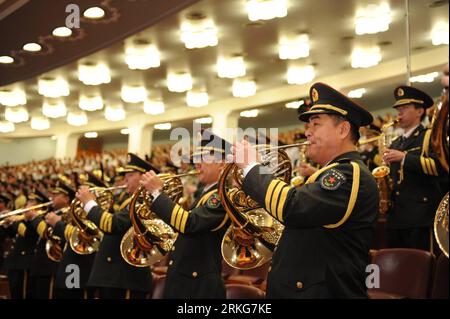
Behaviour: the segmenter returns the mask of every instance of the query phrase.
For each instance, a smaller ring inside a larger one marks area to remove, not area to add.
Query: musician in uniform
[[[68,214],[68,211],[61,213],[61,211],[49,212],[45,217],[45,222],[53,228],[53,234],[64,240],[65,244],[63,254],[56,273],[55,282],[55,299],[85,299],[92,298],[94,294],[92,289],[88,289],[86,285],[92,266],[95,254],[80,255],[74,252],[71,248],[69,242],[75,227],[73,224],[67,222],[63,216]],[[54,201],[61,200],[64,202],[59,205],[67,210],[75,197],[75,190],[68,185],[53,189],[53,197]],[[107,187],[93,175],[89,174],[88,182],[92,186]],[[70,280],[69,276],[75,276],[77,273],[80,277]],[[76,270],[72,268],[68,265],[75,265],[79,268]],[[77,286],[71,286],[76,283],[80,285]]]
[[[365,270],[368,263],[368,257],[373,229],[378,213],[378,194],[376,182],[356,151],[356,144],[359,138],[358,128],[370,124],[373,119],[369,112],[339,92],[322,83],[315,83],[310,90],[310,96],[313,104],[310,110],[299,115],[300,120],[310,123],[305,133],[310,144],[307,151],[309,158],[323,167],[309,177],[305,185],[299,188],[292,187],[283,181],[275,179],[258,164],[256,155],[246,142],[238,143],[232,148],[235,162],[239,152],[244,160],[236,164],[244,170],[243,190],[267,210],[272,216],[280,221],[285,227],[273,257],[267,285],[267,298],[367,298],[366,275]]]
[[[221,244],[224,234],[229,225],[228,217],[222,205],[217,192],[217,183],[224,164],[224,158],[229,152],[231,144],[214,134],[208,130],[203,130],[201,144],[193,154],[193,160],[197,169],[201,172],[198,176],[199,180],[204,186],[199,195],[188,210],[183,209],[180,205],[174,202],[165,194],[161,192],[164,182],[152,171],[143,175],[141,182],[154,198],[152,209],[158,216],[178,232],[178,237],[172,248],[165,285],[164,298],[180,298],[184,299],[199,298],[226,298],[226,293],[221,274],[222,265]]]
[[[384,152],[383,157],[384,162],[390,165],[390,171],[393,184],[392,198],[393,206],[387,217],[388,237],[388,247],[416,248],[426,250],[430,250],[431,227],[436,210],[443,195],[447,190],[440,189],[439,182],[441,178],[448,178],[432,149],[430,143],[431,129],[427,129],[421,124],[427,109],[434,105],[432,98],[420,90],[409,86],[400,86],[395,89],[394,96],[396,100],[394,107],[398,114],[399,126],[404,130],[404,134],[393,142],[389,149]]]
[[[4,267],[7,272],[11,299],[27,299],[34,298],[34,287],[33,278],[30,277],[30,270],[32,266],[34,258],[36,244],[39,237],[29,222],[33,216],[28,212],[24,212],[22,221],[13,221],[20,216],[14,216],[8,217],[7,228],[7,234],[11,237],[15,236],[11,250],[6,257]],[[27,204],[28,207],[42,203],[49,200],[44,196],[41,198],[40,194],[31,194]]]
[[[0,227],[0,272],[3,268],[3,266],[5,243],[7,236],[6,230],[5,227]],[[0,213],[5,213],[9,210],[7,210],[7,206],[10,201],[10,199],[6,196],[1,193],[0,194]],[[0,191],[2,187],[0,184]]]
[[[149,267],[134,267],[127,263],[121,256],[120,245],[123,236],[132,225],[129,215],[129,203],[133,194],[138,188],[141,175],[154,168],[150,164],[137,156],[129,152],[127,165],[123,171],[125,175],[127,193],[130,197],[122,203],[119,211],[115,213],[103,210],[95,200],[95,195],[89,191],[87,186],[80,187],[77,193],[77,197],[83,204],[89,220],[95,223],[104,234],[94,261],[88,282],[88,286],[99,288],[99,297],[102,299],[144,299],[151,289],[152,276]]]
[[[46,250],[46,245],[48,238],[48,229],[49,225],[45,222],[44,216],[37,216],[38,211],[30,211],[31,219],[30,224],[39,236],[36,246],[34,259],[31,268],[30,272],[33,282],[33,298],[38,299],[53,299],[54,285],[55,277],[58,265],[58,261],[52,260]],[[48,202],[51,200],[39,190],[35,190],[33,196],[38,198],[40,202]],[[61,209],[65,203],[59,201],[58,197],[52,197],[52,207],[55,211]],[[68,192],[70,187],[61,180],[59,180],[55,191]],[[58,250],[58,255],[63,252],[59,250],[63,247],[59,245]]]

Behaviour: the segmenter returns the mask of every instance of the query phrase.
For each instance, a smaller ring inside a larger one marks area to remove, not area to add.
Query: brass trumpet
[[[50,202],[47,202],[31,206],[23,208],[8,212],[4,213],[5,214],[0,215],[0,226],[1,226],[7,223],[6,218],[13,216],[22,215],[17,217],[16,221],[20,221],[25,219],[25,217],[23,214],[29,211],[38,209],[46,207],[52,205],[52,201],[48,201]],[[47,213],[47,210],[43,210],[38,213],[38,217]]]

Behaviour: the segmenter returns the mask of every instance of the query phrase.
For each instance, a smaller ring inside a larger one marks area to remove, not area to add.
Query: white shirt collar
[[[420,124],[420,122],[418,125],[412,128],[403,134],[403,137],[406,138],[410,137],[412,134]]]

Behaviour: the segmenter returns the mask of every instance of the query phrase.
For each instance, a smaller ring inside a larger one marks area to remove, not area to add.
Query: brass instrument
[[[449,218],[449,192],[443,197],[440,203],[436,212],[434,223],[434,234],[439,247],[445,256],[449,257],[449,234],[448,230]]]
[[[168,225],[154,214],[151,209],[153,199],[151,195],[145,190],[144,186],[140,186],[135,192],[132,197],[129,206],[129,214],[132,226],[123,237],[120,246],[121,255],[128,264],[137,267],[147,267],[152,265],[162,259],[171,249],[177,237],[177,233]],[[167,194],[172,201],[177,202],[181,197],[183,193],[183,186],[180,177],[187,176],[196,175],[200,173],[198,170],[191,172],[177,175],[169,174],[158,174],[158,177],[164,180],[163,193]]]
[[[13,216],[21,215],[23,216],[19,216],[17,220],[22,220],[25,218],[23,214],[29,211],[34,210],[41,208],[47,207],[51,205],[52,205],[52,201],[48,201],[50,202],[47,202],[31,206],[23,208],[8,212],[4,213],[5,214],[0,215],[0,226],[6,224],[6,218]],[[48,211],[44,210],[38,215],[43,215]]]
[[[433,117],[432,124],[431,142],[433,149],[437,154],[440,164],[447,173],[449,172],[449,141],[448,130],[449,120],[448,89],[444,89],[439,103]],[[446,256],[449,257],[449,234],[448,230],[449,214],[449,194],[448,192],[441,201],[436,212],[434,222],[434,234],[439,247]]]
[[[384,163],[384,160],[381,165],[372,170],[372,174],[375,179],[377,183],[379,194],[379,214],[386,214],[392,205],[391,196],[392,187],[391,183],[392,183],[389,175],[390,173],[390,167]],[[371,138],[371,140],[378,140],[378,151],[381,158],[385,151],[389,146],[387,131],[389,128],[398,124],[398,119],[395,120],[387,123],[382,126],[380,135],[376,136],[375,138]],[[367,139],[366,141],[361,143],[367,143]]]
[[[433,150],[437,153],[439,161],[444,170],[448,173],[449,171],[449,134],[448,136],[449,128],[449,116],[448,93],[448,89],[444,89],[442,93],[440,102],[435,106],[437,108],[434,113],[432,121],[432,126],[431,143],[433,147]]]
[[[60,262],[62,258],[63,253],[62,240],[59,236],[56,236],[53,232],[54,230],[52,226],[47,225],[43,235],[43,239],[45,239],[46,243],[45,247],[46,253],[49,259],[55,262]],[[69,207],[66,207],[60,210],[63,216],[63,219],[67,218],[68,210],[69,212]]]
[[[218,186],[218,193],[221,200],[222,204],[232,223],[226,232],[222,241],[221,249],[223,258],[231,267],[239,269],[251,269],[262,265],[270,260],[274,250],[282,233],[284,226],[257,203],[242,191],[243,176],[242,171],[233,163],[229,163],[225,167],[219,179]],[[267,147],[260,149],[264,153],[262,157],[262,165],[267,167],[274,176],[289,184],[292,174],[292,167],[289,157],[283,149],[296,146],[308,145],[310,142],[305,142],[275,147]],[[227,182],[237,186],[228,191],[226,190]]]
[[[18,216],[14,218],[14,222],[21,221],[25,220],[25,216],[22,212],[21,214],[16,214],[11,216]],[[45,210],[40,210],[36,215],[36,217],[41,216],[46,214],[48,212]],[[5,219],[0,221],[0,226],[6,225],[7,223],[6,216]],[[2,216],[0,216],[0,219],[2,219]]]
[[[291,182],[291,186],[295,187],[299,187],[303,185],[305,182],[306,181],[305,176],[303,176],[299,174],[299,175],[292,177]],[[300,146],[299,155],[299,163],[306,163],[308,162],[306,154],[306,151],[307,145],[302,145]],[[297,171],[297,169],[296,168],[293,172],[293,173]]]
[[[69,243],[72,250],[77,254],[84,255],[92,254],[98,250],[103,234],[93,222],[87,219],[87,214],[84,210],[82,203],[78,199],[74,199],[70,205],[69,214],[71,218],[71,221],[75,228],[69,239]],[[120,188],[124,188],[127,186],[119,186],[115,187],[106,188],[102,187],[93,187],[88,189],[94,192],[97,198],[96,200],[102,209],[106,211],[110,210],[114,202],[114,194],[110,191]]]

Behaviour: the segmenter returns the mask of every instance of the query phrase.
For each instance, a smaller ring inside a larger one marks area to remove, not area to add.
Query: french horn
[[[137,267],[148,267],[161,260],[171,249],[177,237],[177,233],[171,227],[158,217],[151,210],[153,199],[152,195],[147,192],[143,186],[140,186],[133,195],[129,205],[129,214],[132,226],[125,234],[122,239],[120,246],[121,255],[128,264]],[[191,172],[189,173],[175,175],[171,174],[157,174],[165,182],[162,191],[173,201],[177,203],[183,193],[183,185],[180,177],[194,175],[200,172]]]
[[[439,247],[445,256],[449,257],[449,235],[448,231],[449,221],[449,194],[448,192],[441,201],[436,212],[434,222],[434,234]]]
[[[262,265],[271,260],[273,252],[283,231],[284,227],[279,221],[274,218],[263,208],[246,194],[242,189],[243,177],[242,171],[235,163],[228,163],[225,166],[218,182],[218,193],[221,200],[222,204],[232,223],[224,235],[221,246],[222,255],[224,259],[231,267],[239,269],[251,269]],[[263,152],[262,157],[262,165],[268,168],[271,174],[277,178],[289,184],[292,173],[292,168],[290,160],[287,153],[282,149],[297,146],[308,145],[309,142],[274,147],[260,146],[258,151]],[[231,189],[227,190],[228,184],[235,186]]]
[[[63,252],[63,243],[62,239],[58,236],[54,234],[54,228],[46,223],[46,227],[43,233],[43,239],[46,240],[45,246],[45,250],[47,255],[49,259],[55,262],[60,262],[62,258]],[[62,215],[62,219],[64,220],[67,218],[68,206],[59,210],[59,214]],[[36,216],[48,214],[48,211],[39,211]]]
[[[72,250],[77,254],[84,255],[92,254],[98,250],[103,234],[97,226],[91,221],[87,219],[87,214],[84,210],[82,203],[78,199],[74,199],[71,203],[69,211],[72,223],[75,227],[69,239],[69,243]],[[112,190],[126,187],[124,186],[117,187],[112,187],[108,188],[100,187],[93,187],[88,190],[95,192],[97,202],[103,210],[108,211],[110,210],[114,202],[114,197]]]
[[[439,161],[443,169],[448,175],[449,169],[449,137],[448,132],[449,126],[448,93],[448,89],[444,89],[442,93],[440,102],[435,106],[437,107],[433,117],[432,124],[431,142],[434,151],[436,151]],[[449,200],[449,195],[448,191],[441,201],[436,211],[434,221],[434,235],[439,247],[446,256],[449,257],[449,231],[448,233],[449,208],[448,204]]]

